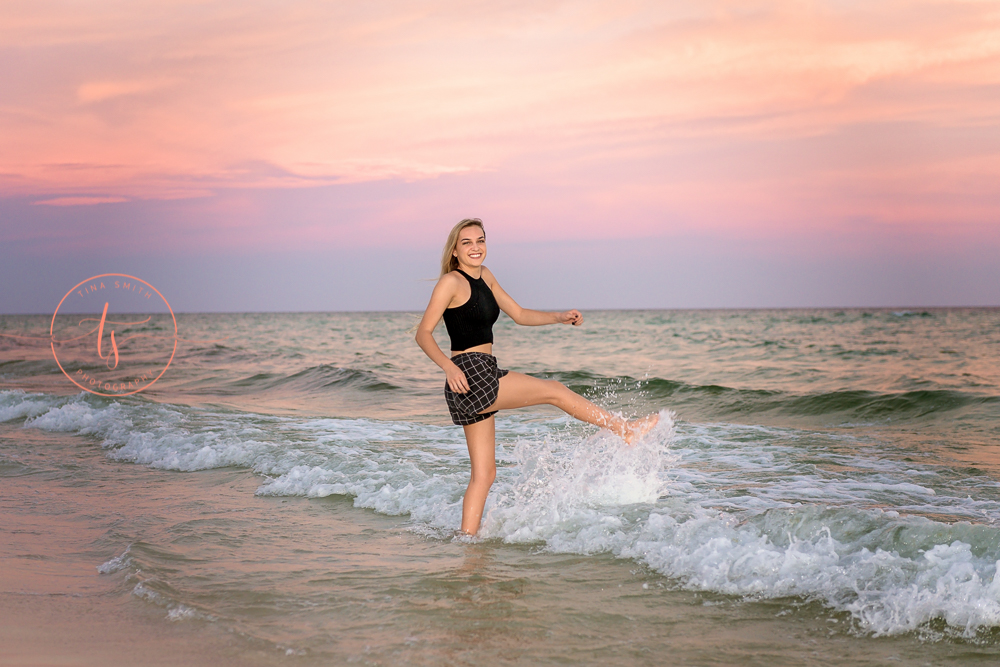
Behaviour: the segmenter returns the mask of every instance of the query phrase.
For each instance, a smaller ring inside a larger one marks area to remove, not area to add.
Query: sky
[[[712,308],[1000,305],[1000,2],[990,1],[602,1],[386,2],[7,0],[0,9],[0,313],[51,313],[71,286],[102,272],[132,274],[154,285],[178,312],[421,310],[432,290],[446,233],[462,217],[483,218],[489,243],[487,264],[516,301],[531,308]]]

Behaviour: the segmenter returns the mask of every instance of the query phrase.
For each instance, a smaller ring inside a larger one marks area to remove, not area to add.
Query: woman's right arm
[[[465,393],[469,391],[469,386],[465,375],[451,359],[443,352],[433,337],[433,331],[457,292],[458,284],[457,275],[447,274],[440,279],[435,287],[422,319],[418,326],[415,339],[417,343],[430,359],[445,371],[449,387],[456,393]]]

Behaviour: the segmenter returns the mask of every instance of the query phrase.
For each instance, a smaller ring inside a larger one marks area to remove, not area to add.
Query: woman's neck
[[[477,279],[481,279],[482,270],[482,266],[476,267],[463,266],[460,262],[457,268],[458,268],[471,277]]]

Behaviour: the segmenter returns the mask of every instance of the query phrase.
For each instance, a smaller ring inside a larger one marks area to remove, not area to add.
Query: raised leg
[[[466,438],[471,461],[471,478],[464,497],[461,529],[471,535],[477,534],[481,521],[486,498],[496,476],[495,451],[495,420],[492,416],[477,423],[463,426]]]
[[[577,419],[610,430],[623,438],[629,444],[653,427],[659,419],[657,413],[640,420],[628,421],[621,417],[616,416],[594,404],[557,381],[551,380],[543,380],[519,373],[511,372],[500,379],[500,383],[497,401],[483,412],[523,407],[541,404],[552,404]]]

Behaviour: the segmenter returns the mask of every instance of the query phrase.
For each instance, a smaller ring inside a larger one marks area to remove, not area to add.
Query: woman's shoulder
[[[460,286],[460,285],[464,280],[461,275],[456,271],[452,271],[442,275],[439,279],[437,285],[442,288],[450,292],[457,290]]]
[[[497,283],[496,278],[494,274],[484,265],[482,265],[481,270],[482,271],[481,276],[488,285],[492,288]]]

